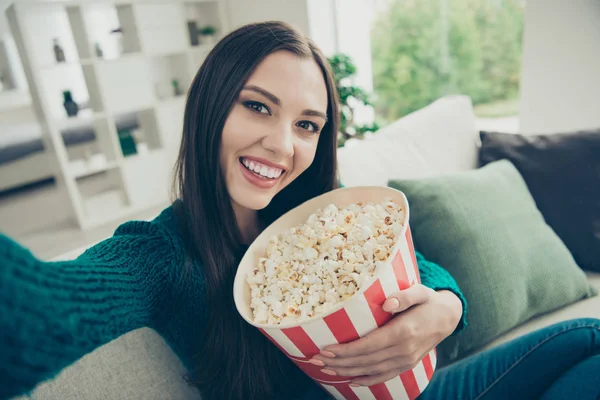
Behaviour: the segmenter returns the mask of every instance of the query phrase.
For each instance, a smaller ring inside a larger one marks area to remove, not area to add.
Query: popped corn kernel
[[[393,248],[404,228],[405,220],[405,211],[402,206],[386,198],[381,204],[359,202],[340,208],[331,204],[311,215],[304,224],[289,229],[279,235],[270,236],[265,256],[257,260],[257,266],[248,275],[247,279],[251,292],[251,308],[255,322],[275,325],[290,322],[297,322],[331,310],[360,291],[372,278],[376,269],[382,265],[390,256]]]

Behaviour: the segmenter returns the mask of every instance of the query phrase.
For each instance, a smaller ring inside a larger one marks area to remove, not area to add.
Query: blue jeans
[[[512,400],[529,399],[553,400],[558,399],[600,400],[600,320],[592,319],[576,319],[556,324],[531,333],[495,348],[472,356],[436,371],[429,385],[418,400],[485,400],[508,399]]]

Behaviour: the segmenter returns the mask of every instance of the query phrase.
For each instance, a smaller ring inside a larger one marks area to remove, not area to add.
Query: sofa
[[[364,141],[349,141],[345,147],[339,150],[340,177],[345,186],[368,185],[386,185],[389,179],[413,179],[424,178],[442,173],[466,171],[477,168],[477,157],[479,137],[471,100],[465,96],[448,96],[440,99],[426,107],[395,122]],[[46,400],[106,400],[200,399],[198,392],[187,385],[183,378],[186,372],[182,364],[160,336],[151,329],[144,328],[129,333],[97,349],[62,371],[52,380],[42,383],[28,396],[20,396],[19,400],[25,399]],[[576,303],[528,321],[489,343],[485,348],[490,348],[531,331],[557,322],[573,318],[588,317],[600,318],[600,297],[596,296]],[[587,279],[600,292],[600,273],[587,273]],[[62,256],[57,259],[71,259],[81,253],[83,248]]]

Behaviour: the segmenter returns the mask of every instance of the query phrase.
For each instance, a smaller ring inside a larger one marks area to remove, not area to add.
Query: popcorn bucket
[[[247,322],[256,327],[293,361],[297,366],[318,383],[336,399],[416,399],[425,389],[432,377],[436,364],[436,353],[433,349],[415,368],[383,383],[366,387],[350,387],[350,381],[355,377],[333,376],[323,374],[320,367],[310,364],[308,360],[329,345],[354,341],[383,325],[392,318],[392,314],[383,311],[382,305],[388,296],[420,282],[409,224],[408,202],[403,193],[389,187],[353,187],[335,190],[308,201],[285,214],[264,230],[249,248],[239,265],[234,284],[234,299],[238,311]],[[404,229],[393,249],[389,258],[375,270],[374,277],[350,298],[339,304],[331,311],[299,322],[276,325],[255,323],[253,319],[250,288],[246,281],[248,274],[256,265],[260,257],[264,257],[270,237],[305,222],[311,214],[333,203],[339,207],[360,202],[382,203],[385,198],[390,198],[405,208]]]

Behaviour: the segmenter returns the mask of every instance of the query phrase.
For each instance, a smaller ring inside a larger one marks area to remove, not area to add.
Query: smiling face
[[[320,132],[325,123],[328,102],[326,86],[322,71],[312,58],[301,58],[288,51],[278,51],[269,55],[259,64],[242,89],[224,125],[220,150],[220,164],[229,194],[236,209],[259,210],[265,208],[275,195],[305,171],[311,164],[315,156]]]

